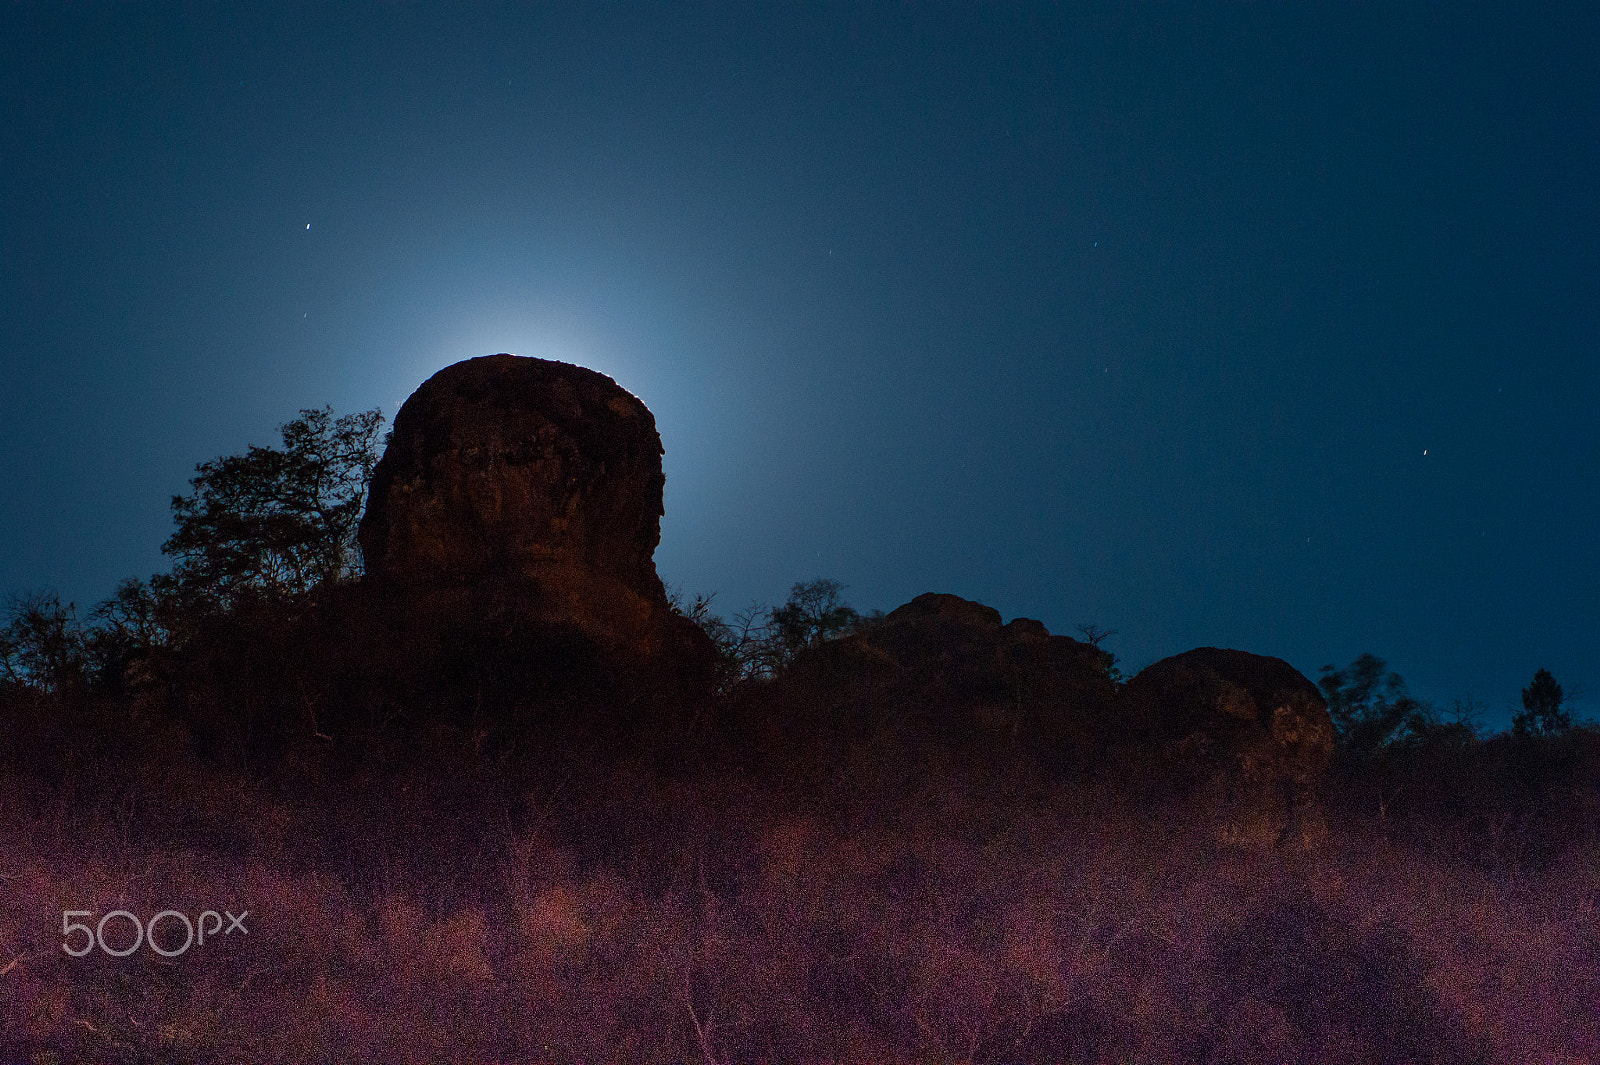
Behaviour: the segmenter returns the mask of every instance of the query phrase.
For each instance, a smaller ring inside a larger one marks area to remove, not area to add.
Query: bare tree
[[[1084,622],[1077,625],[1075,629],[1079,634],[1083,641],[1088,643],[1097,648],[1101,646],[1102,642],[1110,637],[1118,634],[1116,630],[1105,629],[1096,624]]]
[[[731,621],[710,610],[716,594],[696,594],[687,602],[680,588],[669,588],[669,601],[676,612],[699,625],[711,639],[718,653],[720,670],[719,688],[726,691],[743,682],[771,675],[780,663],[775,653],[770,609],[759,601],[734,614]]]

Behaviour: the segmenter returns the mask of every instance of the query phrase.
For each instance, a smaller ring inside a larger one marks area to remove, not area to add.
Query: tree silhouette
[[[178,528],[161,550],[179,559],[170,578],[161,582],[161,591],[193,605],[226,609],[248,600],[288,598],[338,580],[357,571],[354,535],[376,459],[376,438],[383,419],[378,409],[333,419],[330,408],[300,411],[300,417],[282,426],[282,449],[252,446],[246,452],[198,464],[191,495],[173,497],[172,506]]]
[[[678,613],[699,625],[718,649],[722,677],[718,686],[725,691],[743,682],[772,676],[782,671],[800,651],[833,637],[853,630],[882,616],[881,610],[864,617],[843,601],[844,585],[839,581],[820,577],[793,584],[788,601],[780,607],[770,609],[758,602],[735,614],[731,622],[710,610],[715,595],[697,595],[687,601],[680,589],[672,589],[668,599]]]
[[[9,621],[0,631],[0,680],[56,694],[82,686],[89,676],[85,634],[72,604],[63,607],[56,592],[43,591],[13,596],[7,604]]]
[[[711,638],[719,656],[719,690],[727,691],[743,682],[772,675],[783,663],[783,655],[779,653],[771,620],[771,610],[759,603],[753,603],[744,609],[734,614],[731,622],[707,611],[689,615]],[[708,605],[710,597],[697,597],[696,604],[703,598]]]
[[[1572,728],[1571,714],[1565,707],[1565,693],[1547,669],[1541,668],[1536,672],[1530,685],[1521,691],[1523,710],[1513,716],[1513,732],[1518,736],[1555,734]]]
[[[1113,683],[1119,686],[1128,680],[1117,665],[1117,656],[1101,646],[1106,639],[1117,634],[1117,630],[1110,630],[1093,623],[1084,622],[1077,625],[1076,630],[1083,641],[1091,645],[1103,655],[1104,671]]]
[[[1385,661],[1370,653],[1364,653],[1342,670],[1329,665],[1322,667],[1318,685],[1327,700],[1340,746],[1353,753],[1370,754],[1402,736],[1425,728],[1429,721],[1428,708],[1408,694],[1405,683],[1398,673],[1388,671]]]
[[[1075,628],[1082,640],[1097,648],[1108,638],[1119,633],[1115,630],[1110,630],[1093,623],[1084,622],[1078,624]]]
[[[851,630],[861,621],[860,615],[843,600],[842,593],[845,586],[836,580],[820,577],[793,584],[788,602],[772,611],[771,620],[777,647],[788,660],[801,650],[819,644],[826,639]]]
[[[88,615],[89,623],[85,630],[85,649],[96,678],[107,688],[121,689],[143,677],[149,678],[150,654],[169,645],[175,619],[170,616],[176,601],[163,598],[159,590],[172,582],[171,576],[159,575],[148,582],[135,577],[120,581],[113,595],[96,606]]]

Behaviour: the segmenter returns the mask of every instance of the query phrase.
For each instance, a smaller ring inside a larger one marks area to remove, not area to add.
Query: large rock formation
[[[1324,699],[1315,685],[1282,659],[1208,646],[1157,661],[1134,677],[1123,689],[1121,701],[1136,758],[1156,774],[1164,787],[1183,795],[1203,795],[1224,817],[1233,832],[1247,836],[1281,838],[1286,832],[1310,830],[1316,789],[1333,753],[1334,732]]]
[[[931,742],[973,758],[1017,753],[1058,767],[1091,761],[1100,749],[1104,727],[1115,700],[1109,654],[1066,636],[1051,636],[1041,622],[1021,617],[1003,625],[1000,614],[988,606],[948,594],[927,593],[860,630],[804,652],[778,682],[779,702],[793,703],[794,714],[781,717],[790,733],[818,730],[846,741],[893,735],[915,742]]]
[[[651,414],[641,401],[601,373],[564,363],[500,354],[460,362],[435,373],[400,407],[387,448],[372,477],[367,511],[358,533],[370,586],[398,591],[413,604],[452,604],[459,613],[493,614],[582,637],[606,656],[711,658],[710,642],[698,628],[672,612],[653,562],[663,508],[662,445]]]

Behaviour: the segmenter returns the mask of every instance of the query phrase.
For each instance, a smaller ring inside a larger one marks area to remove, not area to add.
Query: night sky
[[[1600,5],[1118,5],[1100,14],[997,5],[524,7],[378,7],[338,16],[321,5],[68,5],[0,6],[0,593],[52,587],[85,610],[126,577],[164,570],[171,501],[200,461],[265,443],[302,407],[394,410],[431,373],[459,359],[505,351],[570,361],[608,373],[654,410],[666,449],[666,514],[657,563],[663,579],[731,611],[816,575],[841,579],[855,607],[890,609],[925,591],[952,592],[1069,633],[1082,621],[1118,631],[1107,643],[1128,671],[1194,646],[1219,645],[1284,657],[1306,674],[1374,651],[1428,699],[1479,698],[1499,728],[1538,667],[1600,707]]]

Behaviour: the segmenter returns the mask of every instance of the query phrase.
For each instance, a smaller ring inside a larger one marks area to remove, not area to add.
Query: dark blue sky
[[[1068,632],[1082,620],[1119,630],[1108,644],[1130,669],[1201,644],[1283,656],[1307,674],[1373,650],[1429,698],[1478,697],[1499,726],[1539,666],[1570,687],[1600,685],[1600,9],[1593,5],[1118,5],[1101,13],[984,5],[445,8],[293,6],[60,5],[0,6],[0,591],[52,586],[82,606],[108,595],[118,578],[163,569],[170,500],[202,460],[267,442],[303,406],[394,409],[425,377],[452,361],[502,350],[562,359],[607,372],[653,408],[668,452],[661,575],[731,610],[818,574],[843,580],[856,607],[889,609],[926,590],[950,591]]]

